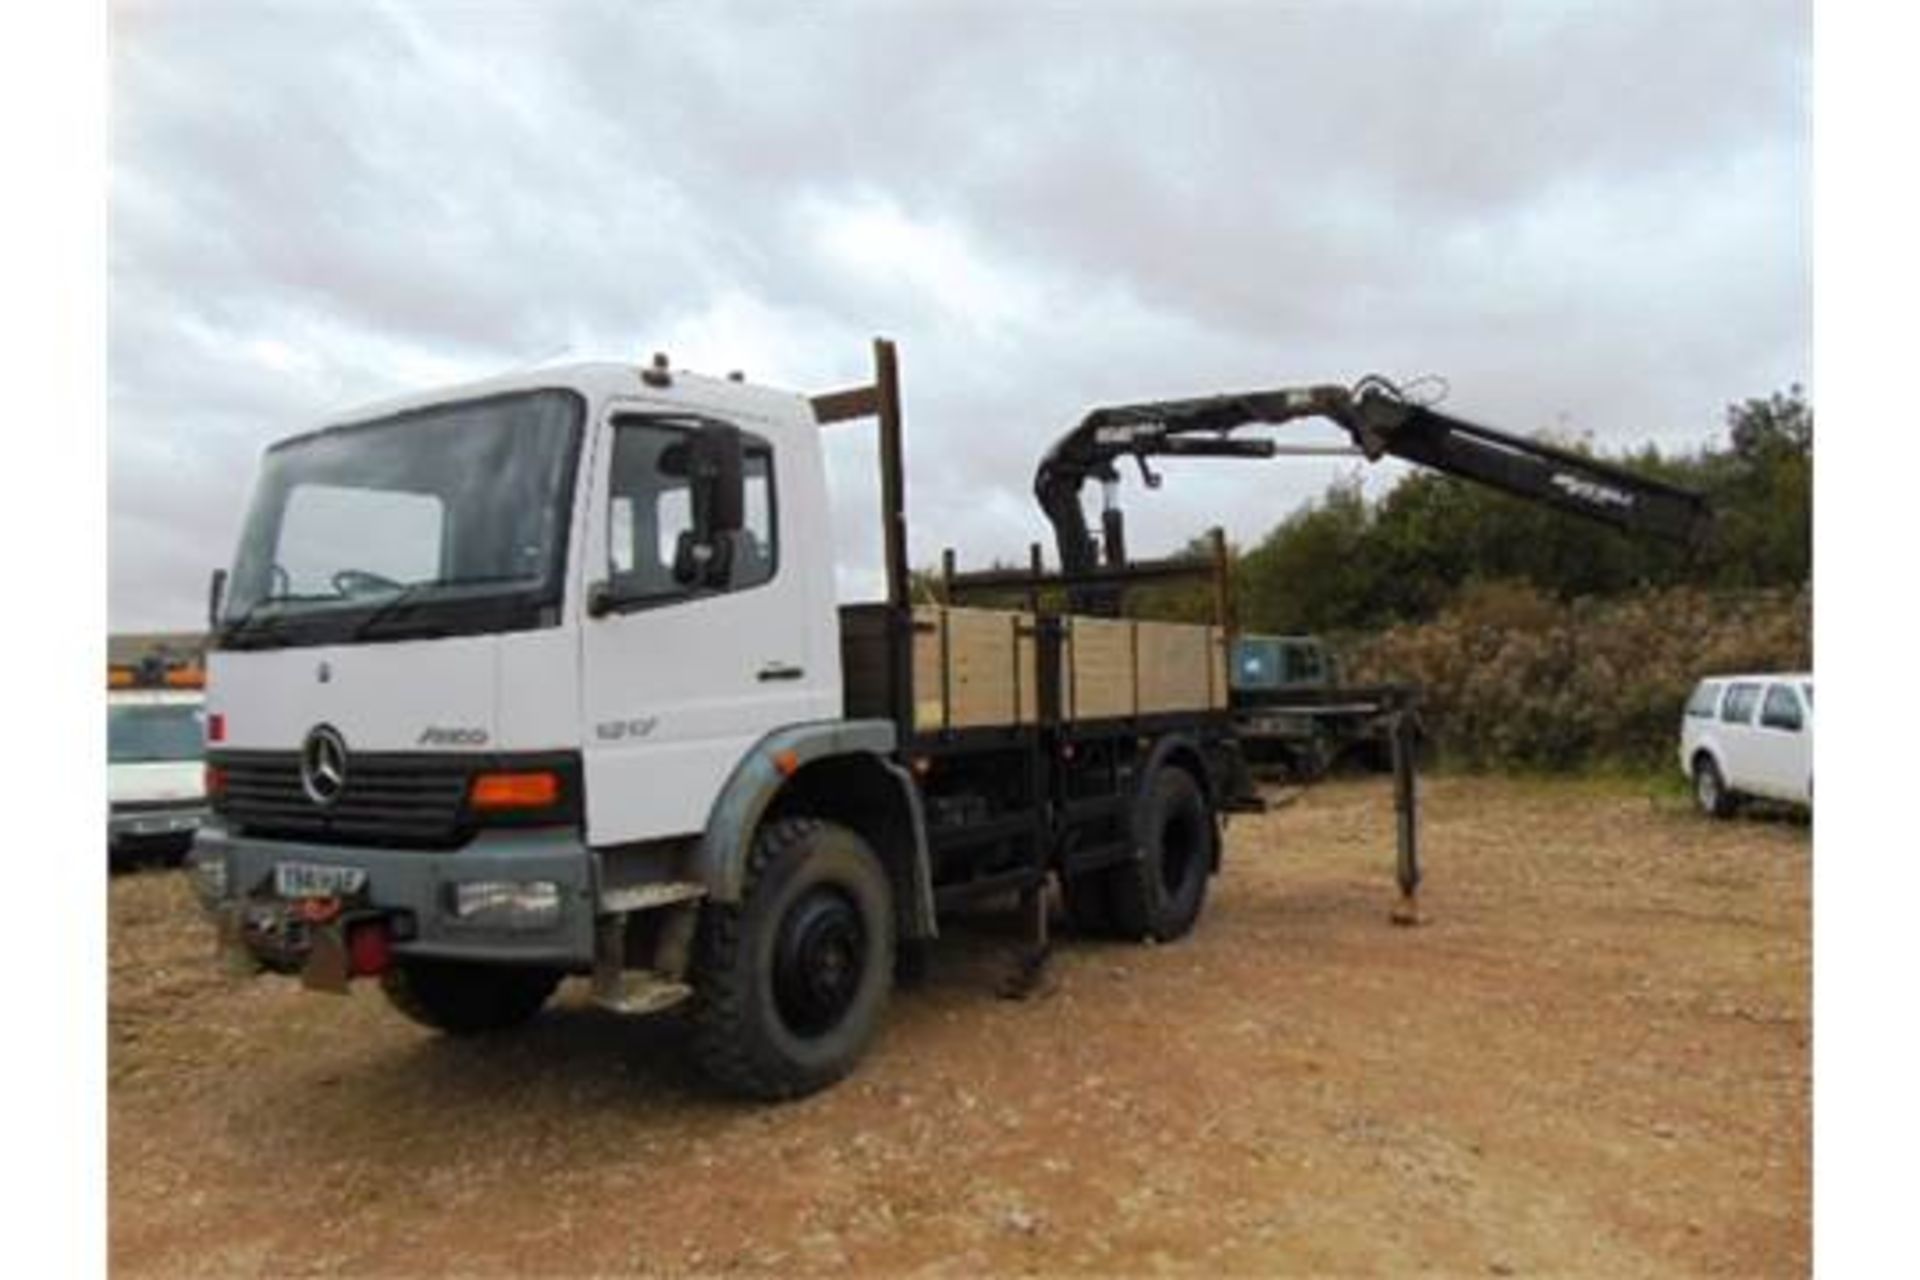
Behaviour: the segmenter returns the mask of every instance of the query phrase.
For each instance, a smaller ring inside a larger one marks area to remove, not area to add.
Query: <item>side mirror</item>
[[[692,488],[693,519],[696,532],[702,541],[712,541],[723,535],[737,534],[744,526],[744,464],[741,431],[731,424],[712,422],[702,426],[692,438],[689,461],[689,476]]]
[[[689,440],[687,471],[690,487],[692,528],[683,535],[675,557],[676,580],[690,586],[724,588],[731,582],[735,545],[744,526],[744,464],[741,431],[730,424],[714,422],[703,425]]]
[[[224,597],[228,574],[226,568],[218,568],[212,571],[209,585],[207,606],[208,610],[208,627],[210,633],[218,630],[221,605]]]

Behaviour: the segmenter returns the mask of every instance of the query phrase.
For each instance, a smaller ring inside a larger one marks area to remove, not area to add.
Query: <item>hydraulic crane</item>
[[[1317,385],[1095,408],[1045,454],[1035,474],[1034,491],[1053,528],[1071,611],[1116,617],[1128,579],[1124,515],[1117,501],[1120,459],[1132,456],[1148,488],[1159,488],[1160,478],[1148,464],[1153,457],[1269,458],[1285,453],[1358,453],[1371,462],[1391,455],[1624,530],[1697,546],[1711,516],[1701,495],[1565,449],[1439,413],[1379,375],[1369,375],[1352,386]],[[1353,692],[1369,695],[1388,728],[1395,778],[1398,841],[1397,878],[1403,898],[1395,922],[1417,921],[1415,893],[1421,878],[1417,847],[1413,692],[1401,686]],[[1283,447],[1269,438],[1237,436],[1239,429],[1318,417],[1340,426],[1351,437],[1353,449]],[[1102,483],[1101,535],[1096,544],[1080,498],[1088,478]]]
[[[1270,458],[1286,452],[1328,452],[1324,450],[1289,450],[1270,439],[1235,435],[1240,429],[1318,417],[1345,428],[1359,454],[1371,462],[1390,455],[1624,529],[1691,545],[1703,535],[1709,513],[1700,495],[1578,453],[1443,414],[1410,398],[1386,378],[1371,374],[1351,387],[1318,385],[1096,408],[1049,449],[1036,470],[1034,491],[1054,531],[1063,574],[1083,578],[1126,565],[1124,515],[1116,500],[1121,458],[1133,457],[1149,489],[1161,483],[1147,461],[1154,457]],[[1091,582],[1073,588],[1072,607],[1077,612],[1112,615],[1119,609],[1120,585]],[[1097,545],[1080,502],[1088,478],[1102,484],[1101,536]]]

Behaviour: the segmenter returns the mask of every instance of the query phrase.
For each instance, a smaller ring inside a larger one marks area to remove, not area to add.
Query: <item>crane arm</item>
[[[1270,458],[1283,451],[1271,438],[1235,436],[1243,426],[1279,424],[1314,416],[1342,427],[1369,462],[1390,455],[1632,532],[1693,545],[1702,536],[1709,516],[1704,499],[1696,493],[1575,452],[1473,423],[1411,401],[1386,379],[1369,376],[1351,388],[1323,385],[1104,407],[1091,412],[1047,452],[1035,475],[1035,493],[1055,532],[1062,570],[1073,575],[1094,572],[1099,556],[1080,501],[1085,482],[1093,478],[1103,485],[1102,535],[1109,567],[1125,564],[1124,521],[1115,499],[1119,461],[1132,456],[1150,488],[1159,484],[1147,461],[1156,457]],[[1100,608],[1112,601],[1083,599],[1078,607]]]

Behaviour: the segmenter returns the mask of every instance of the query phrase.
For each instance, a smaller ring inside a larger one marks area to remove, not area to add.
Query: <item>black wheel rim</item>
[[[1199,866],[1204,841],[1198,815],[1190,809],[1182,807],[1169,814],[1161,834],[1160,876],[1163,888],[1168,895],[1178,898]]]
[[[867,962],[867,932],[857,904],[841,889],[825,885],[813,887],[792,904],[783,917],[775,941],[773,960],[773,991],[781,1019],[795,1035],[811,1038],[828,1033],[841,1022],[862,988]]]

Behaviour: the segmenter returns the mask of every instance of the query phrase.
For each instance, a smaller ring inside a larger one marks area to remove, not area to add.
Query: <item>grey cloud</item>
[[[206,568],[225,558],[257,452],[272,437],[421,377],[477,376],[547,355],[637,357],[659,345],[813,388],[859,379],[869,334],[901,340],[909,400],[915,559],[955,543],[969,562],[1018,556],[1042,528],[1026,491],[1039,450],[1094,402],[1383,372],[1447,374],[1458,410],[1507,427],[1588,431],[1604,442],[1696,443],[1717,428],[1722,403],[1808,377],[1808,7],[1696,0],[1692,3],[1114,6],[1100,11],[1004,6],[258,5],[124,6],[113,11],[109,389],[111,617],[117,627],[192,625]],[[1178,470],[1166,491],[1134,500],[1136,544],[1161,551],[1216,520],[1250,540],[1343,470],[1330,463]],[[875,213],[893,218],[958,262],[858,270],[834,235]],[[836,547],[853,580],[877,564],[862,466],[835,453]]]

